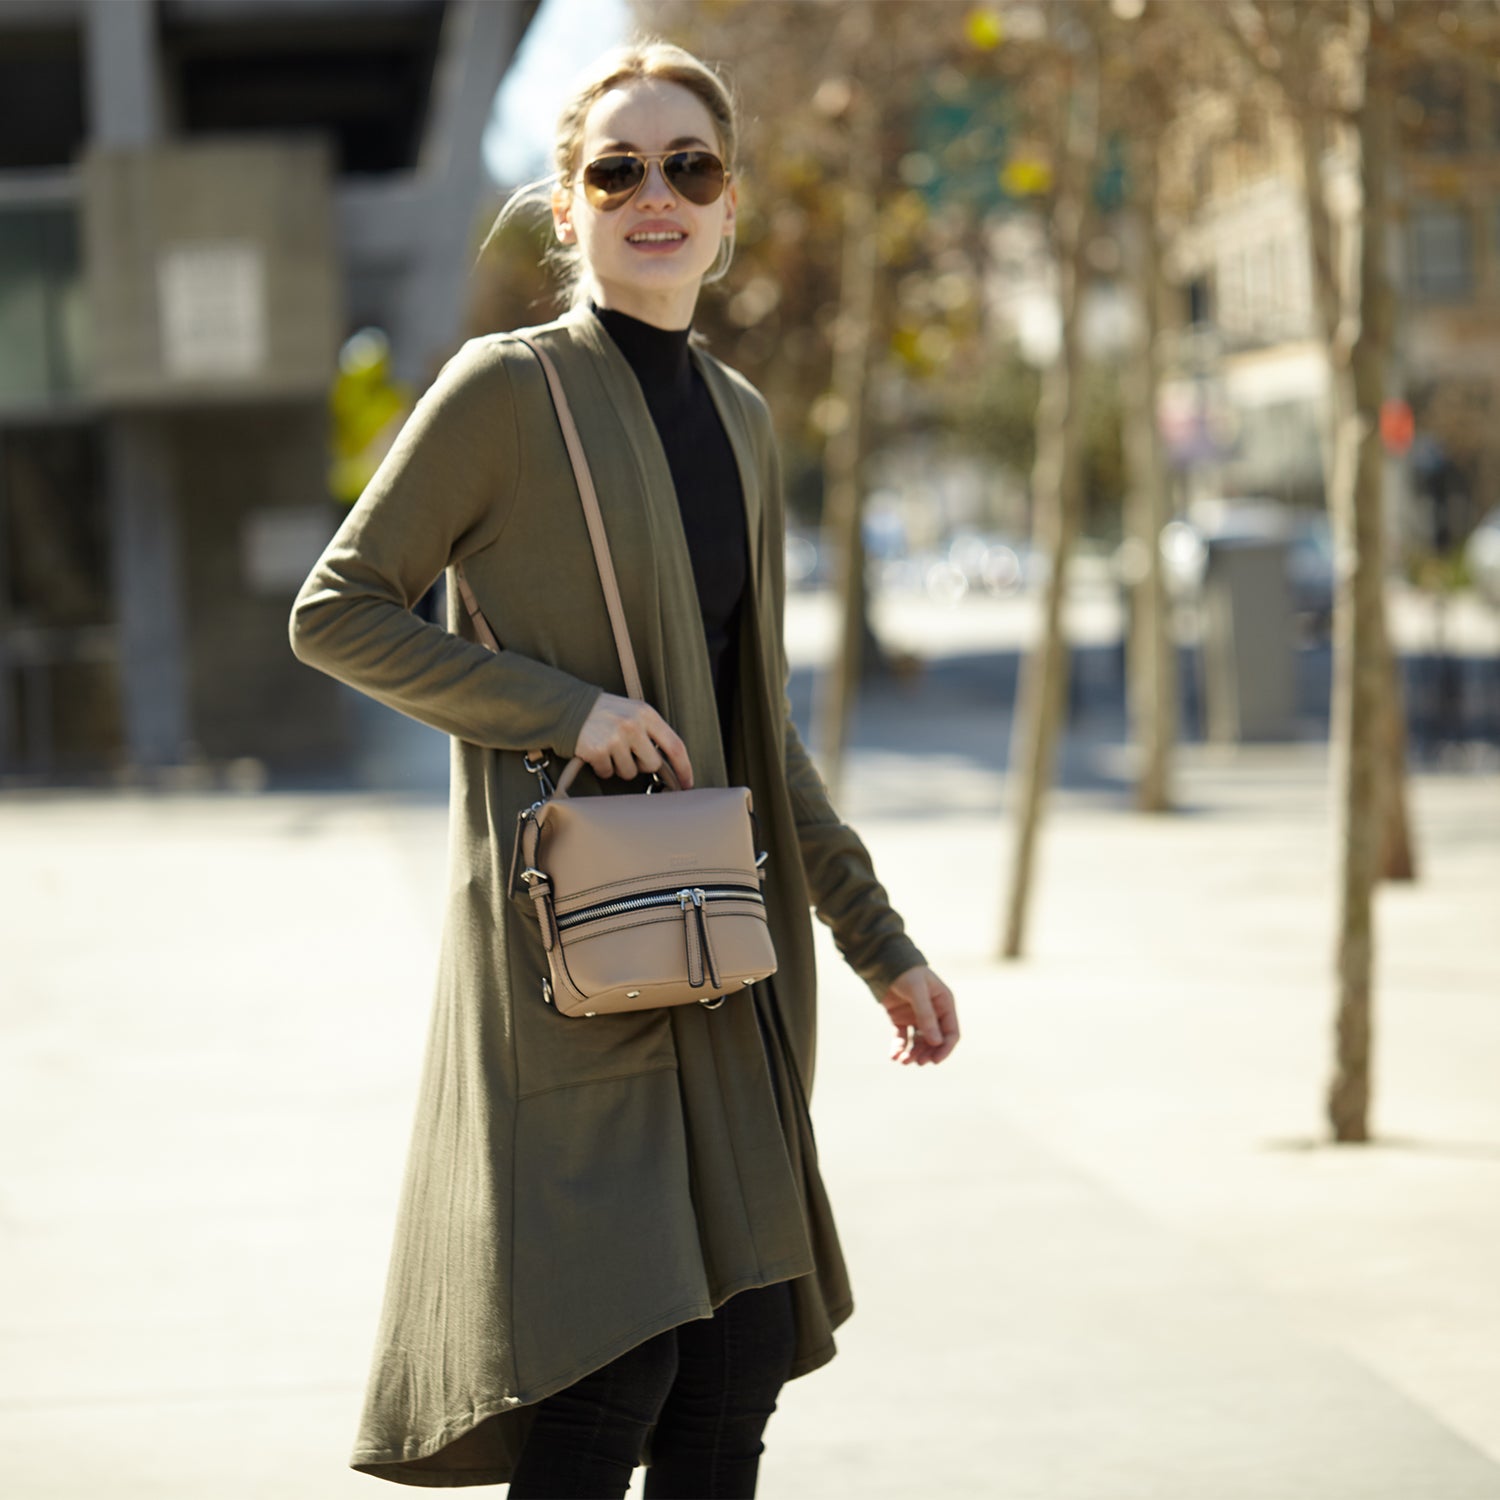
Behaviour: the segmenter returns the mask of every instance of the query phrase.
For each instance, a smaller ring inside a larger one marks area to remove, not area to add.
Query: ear
[[[551,198],[551,207],[555,234],[558,240],[571,243],[574,238],[574,231],[571,221],[571,194],[560,185],[553,187]]]
[[[722,228],[725,235],[735,232],[738,200],[738,188],[737,179],[731,176],[726,187],[725,196],[725,215]]]

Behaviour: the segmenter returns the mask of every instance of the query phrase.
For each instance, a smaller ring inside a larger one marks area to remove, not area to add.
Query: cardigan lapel
[[[587,305],[568,311],[558,321],[593,358],[586,361],[617,422],[609,424],[599,412],[576,412],[587,449],[590,430],[594,431],[600,452],[618,453],[622,436],[634,460],[645,520],[651,534],[667,544],[651,551],[654,636],[647,650],[659,652],[663,665],[670,659],[666,637],[673,634],[676,650],[686,650],[711,711],[714,702],[706,643],[701,631],[669,631],[668,617],[699,619],[699,605],[676,492],[666,454],[642,390],[626,357]],[[756,444],[729,376],[716,359],[689,345],[734,453],[742,493],[748,568],[744,601],[745,627],[758,634],[761,628],[763,549],[761,535],[763,504]],[[681,733],[683,729],[670,688],[670,671],[657,678],[661,695],[654,705]],[[720,737],[707,727],[716,721],[712,716],[703,724],[710,758],[719,761]]]
[[[563,315],[559,321],[572,327],[609,367],[613,377],[605,384],[630,441],[648,491],[672,497],[671,512],[680,528],[680,511],[665,451],[638,382],[626,358],[586,304]],[[747,587],[753,594],[758,588],[761,561],[759,543],[762,502],[760,480],[753,441],[728,378],[718,361],[691,342],[688,350],[701,373],[732,448],[741,484],[750,572]]]

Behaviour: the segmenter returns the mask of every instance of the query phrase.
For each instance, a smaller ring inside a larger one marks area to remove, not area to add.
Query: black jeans
[[[654,1336],[568,1387],[538,1402],[534,1422],[510,1484],[510,1500],[617,1500],[626,1493],[647,1429],[656,1424],[645,1488],[646,1500],[745,1500],[754,1495],[764,1429],[790,1370],[796,1338],[790,1282],[780,1282],[739,1292],[719,1307],[711,1318],[689,1322]]]

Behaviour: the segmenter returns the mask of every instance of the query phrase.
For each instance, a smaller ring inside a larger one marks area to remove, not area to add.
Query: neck
[[[690,327],[695,309],[699,287],[697,281],[687,286],[657,291],[596,281],[591,288],[592,301],[599,307],[621,312],[662,329],[680,331]]]
[[[690,329],[661,328],[615,308],[602,307],[591,301],[593,313],[630,366],[649,401],[678,401],[690,392],[693,384],[692,363],[689,351]]]

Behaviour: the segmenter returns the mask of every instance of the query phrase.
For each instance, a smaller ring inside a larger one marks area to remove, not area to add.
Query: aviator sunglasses
[[[663,153],[614,152],[598,157],[586,165],[581,174],[585,197],[593,208],[607,212],[620,208],[635,194],[647,177],[650,161],[661,161],[663,177],[673,192],[687,201],[700,206],[709,206],[721,196],[729,175],[721,159],[707,150],[682,149]]]

